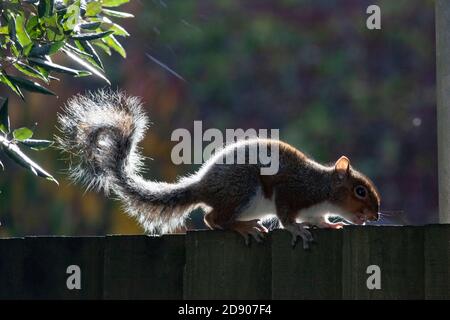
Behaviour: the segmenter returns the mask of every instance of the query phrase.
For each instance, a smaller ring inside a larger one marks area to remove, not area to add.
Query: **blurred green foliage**
[[[51,80],[60,80],[54,77],[54,72],[68,74],[77,77],[82,77],[94,74],[109,83],[108,79],[103,75],[104,70],[102,62],[94,47],[99,48],[109,54],[114,50],[124,57],[126,52],[114,36],[129,36],[128,32],[122,27],[112,21],[109,17],[128,18],[131,14],[111,9],[130,1],[128,0],[102,0],[96,1],[74,0],[8,0],[0,2],[0,82],[24,100],[23,90],[49,95],[56,94],[35,80],[39,80],[49,85]],[[31,129],[24,127],[11,131],[8,110],[8,99],[2,99],[0,106],[0,150],[16,163],[29,170],[36,175],[47,179],[56,182],[55,178],[47,172],[21,151],[20,145],[31,147],[35,150],[41,150],[51,145],[51,141],[30,139],[33,134]],[[53,62],[52,57],[59,53],[63,53],[83,69],[75,69]],[[4,167],[1,161],[0,166]]]
[[[170,159],[172,131],[180,127],[192,129],[194,120],[203,120],[203,128],[279,128],[281,138],[321,162],[332,162],[342,155],[348,155],[353,165],[373,179],[382,195],[382,210],[403,211],[406,219],[412,223],[437,222],[437,167],[435,90],[434,11],[433,2],[420,0],[377,1],[329,0],[256,0],[238,1],[180,0],[174,1],[151,0],[130,2],[125,10],[136,14],[135,19],[125,21],[123,25],[132,36],[123,42],[128,54],[126,61],[107,56],[103,63],[114,88],[123,88],[130,94],[142,97],[153,124],[142,144],[144,154],[155,160],[146,161],[148,178],[173,181],[179,176],[193,171],[196,166],[174,166]],[[142,231],[135,222],[125,215],[119,204],[99,194],[83,192],[80,187],[70,185],[63,174],[64,162],[58,160],[59,155],[52,151],[39,155],[39,160],[58,173],[59,187],[43,183],[12,169],[1,175],[0,188],[3,192],[0,196],[0,235],[138,233]],[[15,110],[15,124],[37,119],[42,135],[54,134],[55,113],[69,96],[84,90],[102,87],[103,83],[92,78],[83,80],[70,78],[50,88],[60,94],[60,99],[34,94],[26,110],[20,108],[17,99],[9,102]],[[382,14],[382,30],[367,30],[365,26],[366,8],[371,4],[379,4]],[[146,56],[147,53],[183,77],[184,82]]]

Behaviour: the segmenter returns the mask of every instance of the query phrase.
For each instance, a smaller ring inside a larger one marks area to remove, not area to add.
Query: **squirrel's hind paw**
[[[250,221],[235,221],[231,227],[231,229],[237,232],[244,237],[247,247],[250,243],[250,236],[253,237],[256,242],[261,243],[263,242],[266,233],[268,233],[268,229],[263,226],[259,220],[255,219]]]

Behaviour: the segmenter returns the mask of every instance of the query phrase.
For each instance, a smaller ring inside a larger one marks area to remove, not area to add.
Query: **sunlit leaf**
[[[94,30],[95,30],[100,27],[101,23],[100,21],[95,21],[97,22],[93,22],[87,23],[79,24],[79,26],[81,29]]]
[[[123,47],[113,35],[111,35],[101,40],[103,41],[112,49],[117,52],[124,58],[126,58],[126,53]]]
[[[101,0],[102,5],[105,7],[116,7],[129,2],[129,0]]]
[[[111,56],[111,50],[107,44],[106,44],[101,40],[95,40],[91,42],[91,43],[99,48],[108,55]]]
[[[38,6],[38,11],[39,17],[49,17],[53,15],[54,1],[55,0],[40,0]]]
[[[58,42],[54,42],[43,45],[34,46],[30,53],[31,56],[38,56],[51,55],[59,51],[61,47],[65,46],[64,45],[64,41],[56,41]]]
[[[87,41],[75,41],[76,46],[77,46],[80,51],[83,51],[89,55],[85,56],[88,61],[96,66],[102,70],[104,70],[103,64],[101,60],[93,46]]]
[[[7,35],[9,32],[8,26],[6,25],[4,26],[0,26],[0,35]]]
[[[24,50],[25,52],[25,48],[30,48],[27,50],[30,50],[33,43],[32,42],[25,28],[25,19],[23,15],[24,14],[20,14],[15,17],[15,25],[16,35],[17,39],[21,46]],[[24,54],[27,55],[27,53]]]
[[[57,184],[58,184],[57,180],[50,174],[41,167],[22,152],[18,146],[11,142],[8,146],[3,148],[3,150],[7,156],[23,167],[33,172],[37,176],[42,177]]]
[[[2,71],[0,71],[0,82],[2,82],[6,85],[18,95],[23,99],[24,99],[23,93],[21,92],[20,88],[19,88],[10,80],[9,75],[8,76],[4,70]]]
[[[41,19],[43,23],[44,21],[45,30],[48,40],[53,41],[51,42],[61,41],[65,39],[66,38],[63,27],[59,22],[57,13],[55,13],[55,14],[49,17],[45,17]]]
[[[77,77],[84,77],[91,76],[92,74],[91,72],[83,70],[80,70],[78,74],[79,75],[74,76]]]
[[[103,8],[102,11],[104,13],[107,15],[119,18],[133,18],[134,16],[134,15],[129,13],[118,11],[107,9]]]
[[[103,38],[108,36],[115,32],[113,31],[103,31],[105,32],[93,33],[89,33],[73,35],[70,37],[75,40],[82,40],[86,41],[87,40],[93,40]]]
[[[21,141],[28,139],[30,139],[33,135],[33,131],[25,127],[21,127],[23,128],[16,129],[13,131],[13,135],[14,139]]]
[[[26,139],[22,141],[19,142],[22,144],[32,149],[37,151],[44,150],[48,148],[54,144],[54,142],[53,141],[45,140],[30,139]]]
[[[102,3],[92,1],[94,2],[89,2],[86,6],[86,16],[91,17],[93,17],[99,14],[102,10]]]
[[[103,73],[99,71],[96,67],[93,66],[88,62],[79,57],[73,53],[65,49],[62,50],[73,60],[82,66],[86,69],[93,74],[94,74],[106,81],[109,85],[110,83],[110,82]],[[77,76],[81,76],[83,75],[79,75]]]
[[[31,77],[38,78],[46,82],[48,82],[48,80],[43,73],[39,71],[39,70],[28,65],[20,61],[18,61],[13,64],[13,65],[15,68],[24,74]]]
[[[10,131],[10,121],[8,111],[8,99],[0,98],[0,131],[1,131],[6,134],[8,134]]]
[[[33,92],[39,93],[47,95],[56,95],[55,93],[48,89],[44,87],[40,84],[36,82],[26,79],[13,76],[9,76],[11,81],[19,87],[28,91]]]
[[[64,46],[66,49],[71,51],[79,55],[81,55],[87,57],[92,58],[92,55],[84,51],[82,50],[84,49],[77,47],[79,46],[75,47],[67,43]],[[78,41],[74,41],[76,45],[77,42]]]
[[[109,28],[108,30],[114,31],[114,35],[117,36],[122,36],[126,37],[130,35],[123,27],[117,24],[113,23],[109,26]]]
[[[70,68],[56,64],[52,62],[39,58],[28,58],[29,61],[33,63],[49,70],[51,70],[62,73],[67,73],[75,76],[79,75],[81,71]]]
[[[78,23],[79,23],[80,17],[80,1],[75,1],[74,3],[67,7],[66,13],[63,17],[67,19],[64,23],[64,29],[67,30],[73,30]]]

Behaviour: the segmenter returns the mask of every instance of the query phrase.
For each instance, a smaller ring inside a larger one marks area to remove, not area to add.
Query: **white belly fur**
[[[251,200],[248,206],[239,215],[237,219],[239,221],[247,221],[255,219],[259,219],[264,220],[274,218],[276,215],[276,208],[273,195],[271,199],[266,198],[260,187],[255,195]],[[313,224],[317,224],[325,220],[327,221],[328,216],[342,216],[343,214],[342,210],[338,207],[326,201],[322,202],[300,211],[297,218],[297,222],[308,222]]]
[[[314,224],[316,224],[323,220],[327,220],[328,216],[336,215],[340,217],[343,213],[342,210],[338,207],[332,204],[327,201],[322,202],[307,208],[300,211],[297,218],[297,222],[308,222]]]
[[[274,197],[273,195],[271,199],[266,198],[262,191],[260,187],[256,194],[250,201],[249,205],[245,208],[243,212],[240,213],[237,219],[239,221],[247,221],[257,219],[263,220],[272,218],[275,216],[276,212],[275,202],[273,201]]]

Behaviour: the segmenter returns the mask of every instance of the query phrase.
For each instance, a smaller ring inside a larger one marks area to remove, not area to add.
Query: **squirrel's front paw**
[[[338,229],[342,229],[347,224],[340,222],[336,223],[332,223],[323,221],[317,226],[320,228],[325,228]]]
[[[293,248],[296,244],[298,236],[299,237],[301,237],[303,242],[303,247],[305,250],[310,248],[310,242],[311,244],[314,240],[314,239],[311,232],[305,227],[310,225],[307,223],[294,223],[286,226],[285,225],[285,229],[289,231],[292,235],[292,243],[291,241]]]

